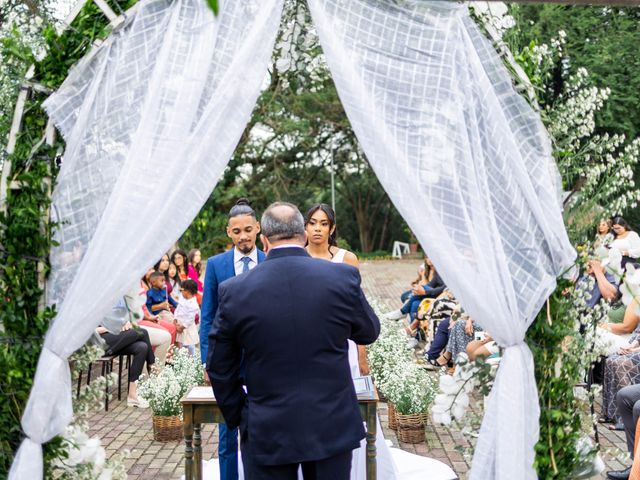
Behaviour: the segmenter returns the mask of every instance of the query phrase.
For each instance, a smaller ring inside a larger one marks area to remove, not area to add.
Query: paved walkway
[[[109,456],[125,449],[131,451],[126,463],[130,479],[149,480],[180,479],[183,474],[183,458],[184,448],[182,442],[153,442],[151,411],[126,407],[126,401],[118,401],[114,394],[108,413],[102,410],[95,413],[91,419],[90,434],[100,436]],[[427,425],[426,442],[415,445],[399,443],[394,433],[387,425],[387,409],[385,404],[380,404],[379,413],[385,437],[401,448],[413,453],[434,458],[449,464],[461,478],[466,478],[471,460],[465,458],[464,451],[470,449],[471,444],[459,431],[438,426]],[[391,308],[398,308],[400,294],[416,276],[419,260],[397,261],[371,261],[361,263],[363,286],[367,293],[378,298]],[[203,430],[204,458],[217,457],[217,426],[206,425]],[[617,449],[625,450],[624,438],[621,432],[614,432],[601,428],[601,443],[604,450]],[[623,465],[605,453],[606,469],[621,469]],[[425,479],[429,478],[425,471]]]

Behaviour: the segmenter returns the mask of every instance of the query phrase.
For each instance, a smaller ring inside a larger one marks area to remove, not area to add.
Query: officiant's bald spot
[[[306,233],[304,227],[304,219],[298,208],[293,204],[286,202],[275,202],[267,208],[262,217],[262,236],[266,238],[271,244],[278,243],[301,243],[303,246],[306,242]]]

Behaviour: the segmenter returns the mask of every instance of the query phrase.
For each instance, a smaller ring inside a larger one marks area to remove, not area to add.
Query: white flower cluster
[[[113,372],[107,375],[100,376],[91,381],[91,383],[82,388],[79,395],[72,398],[73,404],[74,419],[73,421],[76,426],[83,429],[88,429],[88,420],[93,412],[102,408],[104,404],[105,388],[107,384],[114,385],[117,380],[117,373]],[[80,372],[86,372],[91,364],[104,355],[104,351],[101,347],[94,345],[85,345],[71,356],[69,360],[72,367],[72,377],[74,384],[77,380]]]
[[[56,479],[75,480],[118,480],[128,478],[122,459],[129,454],[126,450],[107,460],[105,450],[98,438],[89,438],[85,431],[78,426],[72,425],[67,428],[62,442],[63,456],[55,459],[50,465],[52,477]]]
[[[633,173],[640,159],[640,138],[627,143],[624,135],[596,134],[596,115],[604,106],[611,93],[609,87],[601,88],[592,85],[588,71],[584,68],[578,68],[572,75],[568,75],[569,62],[562,62],[565,69],[562,74],[566,76],[564,91],[552,105],[548,105],[544,111],[545,124],[554,141],[554,151],[565,186],[576,189],[580,193],[572,196],[572,200],[567,209],[573,219],[570,226],[574,227],[587,224],[581,218],[588,217],[595,208],[604,208],[604,215],[620,214],[630,208],[636,208],[640,202],[640,189],[636,188]],[[555,62],[566,60],[561,56],[567,34],[562,32],[548,45],[544,44],[524,49],[535,65],[528,75],[550,80]]]
[[[622,268],[622,253],[616,248],[608,249],[601,247],[596,252],[607,272],[611,274],[617,281],[620,281],[620,287],[621,299],[624,305],[629,305],[635,300],[637,304],[636,311],[640,316],[640,270],[635,267],[632,263],[628,263],[625,269]]]
[[[182,414],[182,407],[180,400],[192,386],[204,384],[204,371],[198,358],[190,356],[187,350],[175,348],[172,363],[147,377],[141,377],[139,381],[138,394],[143,398],[148,401],[154,415],[159,416],[173,416]]]
[[[327,64],[319,43],[319,39],[306,5],[302,2],[287,0],[284,4],[282,25],[274,49],[275,67],[278,73],[283,76],[282,81],[285,87],[289,86],[289,80],[285,74],[289,73],[298,79],[297,84],[311,84],[309,88],[313,92],[330,76]]]
[[[413,415],[427,412],[436,395],[437,389],[437,381],[434,376],[430,375],[422,368],[412,361],[401,365],[395,365],[402,368],[396,368],[389,372],[384,391],[388,398],[394,405],[397,412],[404,415]]]
[[[402,414],[419,414],[427,411],[435,396],[437,385],[435,379],[419,366],[415,364],[414,357],[411,351],[406,348],[406,335],[399,330],[398,326],[389,322],[382,322],[380,335],[375,343],[368,347],[368,358],[370,370],[377,387],[395,406],[398,412]],[[383,311],[388,310],[375,300],[368,300],[378,317],[383,317]]]
[[[7,4],[0,2],[0,43],[4,43],[0,49],[0,133],[7,131],[13,116],[13,111],[20,85],[29,66],[28,59],[24,57],[24,52],[29,51],[35,58],[43,58],[46,53],[41,34],[43,23],[42,17],[33,15],[27,5],[14,2]],[[6,137],[0,134],[0,150],[4,151]],[[11,53],[5,54],[5,49]]]
[[[571,136],[571,141],[568,145],[575,151],[580,145],[580,139],[591,136],[595,129],[595,114],[603,107],[611,92],[609,88],[599,88],[587,86],[589,76],[587,70],[580,67],[576,73],[568,78],[566,91],[560,96],[560,102],[553,107],[553,122],[549,127],[549,131],[555,138],[567,136]]]
[[[477,370],[476,364],[465,361],[458,364],[453,375],[444,374],[440,376],[439,383],[440,392],[435,397],[432,409],[432,417],[434,422],[445,425],[451,424],[453,417],[458,421],[463,420],[470,403],[469,393],[472,392],[476,384],[475,374]],[[461,353],[461,357],[466,356]]]
[[[508,14],[508,8],[505,2],[497,2],[478,1],[469,3],[474,12],[482,21],[486,26],[490,26],[497,32],[500,37],[508,30],[514,27],[516,23],[513,17]]]

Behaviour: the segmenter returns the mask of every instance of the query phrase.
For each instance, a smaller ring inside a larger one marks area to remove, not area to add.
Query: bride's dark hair
[[[314,213],[315,213],[319,210],[323,211],[326,214],[329,221],[329,229],[334,231],[330,233],[328,241],[329,245],[329,252],[332,258],[334,254],[330,251],[332,246],[337,246],[337,240],[336,242],[337,232],[336,223],[334,210],[328,204],[322,203],[318,203],[311,206],[307,211],[304,218],[304,223],[306,227]]]

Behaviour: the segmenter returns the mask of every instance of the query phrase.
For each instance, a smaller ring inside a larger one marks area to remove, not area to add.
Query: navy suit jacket
[[[230,279],[219,287],[219,308],[210,334],[207,368],[216,398],[228,427],[239,426],[244,447],[257,465],[278,465],[323,459],[357,448],[365,434],[348,362],[348,338],[359,344],[371,344],[379,335],[380,323],[361,290],[359,271],[354,267],[312,258],[302,248],[284,248],[271,251],[263,263],[246,274]],[[243,389],[239,374],[240,358],[244,351],[246,393]]]
[[[218,307],[218,288],[221,283],[230,278],[235,277],[234,258],[235,247],[227,251],[209,258],[207,264],[203,289],[203,295],[201,309],[200,341],[201,359],[202,363],[206,363],[208,348],[208,338]],[[258,264],[264,261],[266,255],[261,250],[257,250],[257,257]]]

